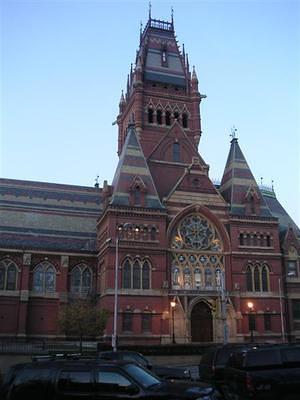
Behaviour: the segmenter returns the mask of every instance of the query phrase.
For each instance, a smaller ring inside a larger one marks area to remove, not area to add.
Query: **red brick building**
[[[109,341],[113,332],[115,290],[115,269],[118,271],[117,333],[120,342],[166,343],[174,340],[181,343],[202,342],[243,341],[253,335],[259,340],[300,339],[300,231],[277,200],[273,189],[263,189],[257,185],[234,132],[221,184],[216,186],[208,176],[209,167],[197,150],[201,135],[200,103],[205,96],[200,93],[195,69],[191,70],[184,49],[180,50],[176,41],[173,23],[150,18],[141,36],[134,67],[129,73],[126,93],[121,95],[117,120],[119,161],[112,184],[103,183],[103,188],[1,179],[0,291],[0,335],[4,337],[34,339],[39,338],[64,338],[57,325],[57,317],[60,307],[75,297],[94,295],[99,306],[112,312],[105,333]]]

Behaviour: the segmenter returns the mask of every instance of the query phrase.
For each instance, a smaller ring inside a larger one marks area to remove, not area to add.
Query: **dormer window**
[[[174,142],[176,143],[173,143],[173,161],[178,162],[180,161],[180,144],[178,142]]]
[[[136,186],[133,193],[134,195],[134,206],[140,206],[141,204],[141,191],[139,186]]]
[[[162,49],[161,56],[161,60],[162,66],[167,67],[168,67],[167,49],[165,45]]]

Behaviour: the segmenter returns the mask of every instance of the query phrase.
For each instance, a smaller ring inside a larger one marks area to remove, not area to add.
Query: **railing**
[[[0,341],[0,353],[8,353],[12,354],[16,353],[31,354],[41,354],[51,352],[78,352],[80,349],[80,341],[68,342],[31,342],[20,342],[4,341]],[[90,351],[93,352],[97,350],[97,342],[88,342],[82,341],[82,351],[86,352]]]

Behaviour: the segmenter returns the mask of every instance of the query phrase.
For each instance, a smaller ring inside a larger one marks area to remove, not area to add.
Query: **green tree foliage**
[[[110,313],[106,310],[102,310],[97,307],[94,302],[89,299],[76,299],[65,305],[59,312],[58,321],[60,328],[66,335],[78,337],[80,340],[80,350],[82,350],[82,343],[83,339],[102,336]]]

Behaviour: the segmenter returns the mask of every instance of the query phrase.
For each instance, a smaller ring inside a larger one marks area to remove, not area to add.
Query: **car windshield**
[[[124,367],[127,372],[143,387],[145,388],[149,388],[151,386],[161,383],[161,381],[156,377],[144,369],[137,365],[133,364],[128,364],[124,366]]]

